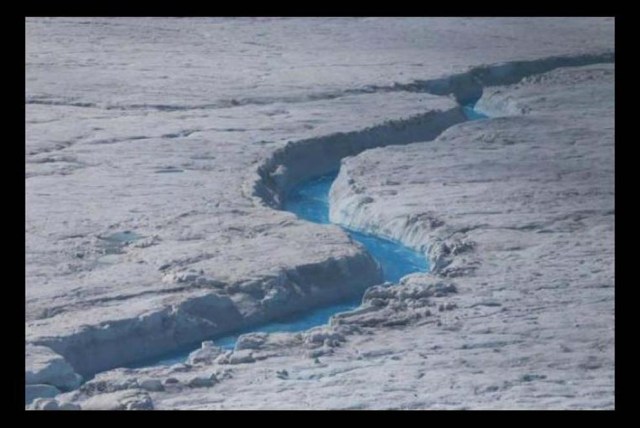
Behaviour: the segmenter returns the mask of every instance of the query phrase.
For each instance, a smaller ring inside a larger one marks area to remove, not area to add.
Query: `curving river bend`
[[[397,242],[343,228],[352,239],[362,244],[381,267],[384,281],[396,283],[405,275],[416,272],[427,272],[429,268],[428,261],[424,254],[409,248]],[[283,209],[296,214],[299,218],[319,224],[329,224],[329,193],[333,182],[338,174],[338,170],[328,174],[305,181],[292,189],[284,200]],[[244,329],[213,339],[215,345],[227,349],[233,349],[240,335],[252,332],[299,332],[327,323],[332,315],[354,309],[360,305],[361,295],[358,298],[305,312],[260,326]],[[129,367],[142,367],[156,365],[168,365],[185,362],[188,356],[194,349],[192,348],[175,351],[163,357],[141,362]],[[478,120],[488,117],[474,109],[474,104],[463,106],[463,111],[468,120]]]

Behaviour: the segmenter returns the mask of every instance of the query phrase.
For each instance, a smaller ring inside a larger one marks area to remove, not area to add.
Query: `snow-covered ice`
[[[614,21],[607,18],[365,18],[248,19],[208,18],[28,18],[26,22],[26,392],[36,408],[254,408],[612,408],[614,367],[613,254]],[[397,287],[381,286],[377,263],[338,226],[313,224],[280,209],[288,191],[304,180],[341,168],[331,191],[331,221],[393,239],[424,252],[435,272],[405,277]],[[329,325],[298,333],[255,333],[241,337],[234,351],[202,351],[186,365],[111,370],[237,329],[260,324],[300,311],[351,298],[366,289],[362,307],[335,317]],[[475,108],[493,118],[468,123],[461,106],[481,96]],[[81,379],[97,376],[72,392]]]

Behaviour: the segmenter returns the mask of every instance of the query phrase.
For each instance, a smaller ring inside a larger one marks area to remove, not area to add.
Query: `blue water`
[[[267,333],[282,332],[295,332],[304,331],[316,326],[328,323],[330,317],[337,313],[351,310],[360,305],[360,299],[357,299],[309,311],[306,311],[302,314],[294,314],[289,317],[257,327],[243,329],[219,338],[212,339],[215,345],[230,350],[234,349],[236,343],[240,335],[252,332],[263,332]],[[160,365],[171,365],[185,362],[189,354],[195,350],[193,346],[176,351],[174,351],[159,359],[157,358],[139,362],[137,364],[128,366],[131,368],[137,368]]]
[[[384,280],[396,283],[404,276],[413,272],[424,272],[428,270],[426,258],[420,253],[406,247],[399,243],[354,231],[345,229],[351,238],[363,244],[371,255],[376,259],[381,266],[383,272]],[[337,176],[337,172],[306,182],[293,189],[284,204],[284,209],[294,213],[299,217],[316,223],[325,224],[329,223],[329,211],[328,196],[331,185]]]
[[[329,224],[329,202],[328,200],[330,187],[337,176],[337,171],[308,181],[294,188],[290,193],[285,200],[283,208],[287,211],[293,212],[300,218],[316,223],[325,224]]]
[[[478,120],[490,118],[488,116],[475,110],[475,106],[476,102],[475,101],[471,103],[463,106],[462,108],[463,112],[468,120]]]

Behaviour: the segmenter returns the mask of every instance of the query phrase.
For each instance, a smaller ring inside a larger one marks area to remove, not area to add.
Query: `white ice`
[[[613,83],[614,21],[608,18],[325,18],[321,19],[27,18],[26,25],[26,380],[36,394],[72,388],[72,380],[210,338],[213,334],[345,298],[380,281],[373,260],[338,227],[312,224],[277,209],[286,190],[301,180],[343,164],[331,197],[334,220],[403,240],[439,263],[434,275],[410,277],[392,292],[381,286],[368,290],[363,308],[334,320],[334,325],[297,335],[269,335],[244,341],[247,348],[182,367],[109,370],[74,391],[34,402],[35,408],[77,404],[89,408],[613,408]],[[486,88],[477,108],[499,118],[456,125],[465,119],[456,101],[479,89],[466,72],[473,69],[490,84],[523,82]]]

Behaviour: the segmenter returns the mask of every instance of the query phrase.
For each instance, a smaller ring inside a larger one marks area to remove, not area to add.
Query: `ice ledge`
[[[108,311],[100,322],[95,309],[91,314],[94,323],[67,333],[41,330],[35,325],[28,329],[26,368],[27,383],[49,383],[55,386],[64,386],[43,375],[51,372],[37,368],[47,363],[65,368],[54,372],[64,374],[76,372],[85,376],[160,355],[188,345],[194,345],[215,335],[268,322],[295,312],[355,297],[368,287],[382,282],[381,272],[375,261],[365,251],[354,251],[338,259],[331,258],[318,263],[303,264],[283,271],[278,275],[230,285],[225,294],[206,289],[195,290],[154,305],[156,309],[134,316]]]

